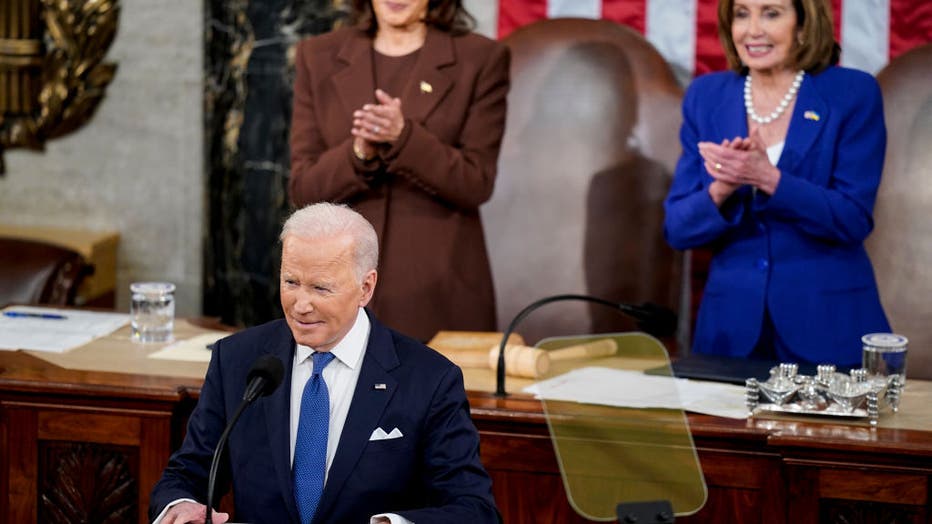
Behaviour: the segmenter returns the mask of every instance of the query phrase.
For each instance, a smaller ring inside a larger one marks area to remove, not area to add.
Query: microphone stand
[[[249,372],[247,385],[239,405],[218,440],[212,459],[208,477],[207,506],[205,516],[205,524],[212,524],[212,515],[216,478],[221,456],[231,431],[246,408],[259,397],[271,394],[281,383],[284,371],[282,361],[276,357],[268,355],[263,355],[256,360]]]
[[[638,306],[611,301],[587,295],[573,294],[564,294],[546,297],[538,300],[525,307],[512,319],[504,333],[499,347],[495,397],[507,397],[505,389],[505,346],[510,335],[518,323],[539,307],[553,302],[573,300],[592,302],[604,305],[620,311],[624,314],[637,320],[640,327],[649,333],[664,336],[671,334],[676,328],[675,314],[663,307],[648,303]],[[659,318],[651,318],[655,316]]]
[[[216,477],[220,459],[230,432],[245,409],[252,401],[245,398],[241,402],[226,428],[220,437],[216,448],[214,452],[208,478],[207,508],[206,511],[205,524],[212,524],[212,511]]]

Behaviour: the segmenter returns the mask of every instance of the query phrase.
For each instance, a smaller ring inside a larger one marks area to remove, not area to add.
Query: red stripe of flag
[[[498,39],[503,38],[516,29],[533,22],[547,18],[547,0],[499,0],[498,33]]]
[[[718,0],[697,0],[695,44],[695,59],[694,76],[713,71],[727,70],[727,64],[718,35],[717,11],[718,5]]]
[[[932,42],[932,3],[925,0],[891,0],[890,5],[889,50],[889,59],[894,58],[914,47],[927,43]]]
[[[650,0],[603,0],[602,5],[602,18],[607,19],[625,25],[634,29],[643,35],[646,30],[646,13],[647,9],[646,2]]]
[[[843,0],[832,0],[832,14],[834,26],[834,40],[840,44],[842,41],[841,29],[842,11],[842,6]],[[864,1],[862,0],[853,0],[856,1]]]

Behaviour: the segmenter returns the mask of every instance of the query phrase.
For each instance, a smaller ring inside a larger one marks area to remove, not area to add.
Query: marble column
[[[208,213],[205,237],[204,313],[231,325],[252,326],[281,316],[278,294],[278,268],[280,261],[279,231],[283,220],[291,210],[286,193],[289,170],[288,140],[292,99],[293,71],[293,46],[303,37],[328,31],[342,14],[337,0],[206,0],[205,35],[205,143],[208,192]]]

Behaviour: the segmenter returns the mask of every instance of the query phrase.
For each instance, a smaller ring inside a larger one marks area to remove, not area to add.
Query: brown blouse
[[[406,55],[398,56],[388,56],[373,50],[373,71],[376,87],[393,97],[398,97],[412,78],[410,72],[416,63],[420,49]]]

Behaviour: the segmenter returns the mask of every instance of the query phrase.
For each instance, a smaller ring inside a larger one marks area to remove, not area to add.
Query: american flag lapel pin
[[[377,383],[374,385],[374,389],[377,390],[386,390],[387,388],[386,384],[384,383]]]
[[[804,117],[805,119],[814,121],[818,122],[820,119],[820,115],[816,112],[812,110],[808,110],[804,112]]]

